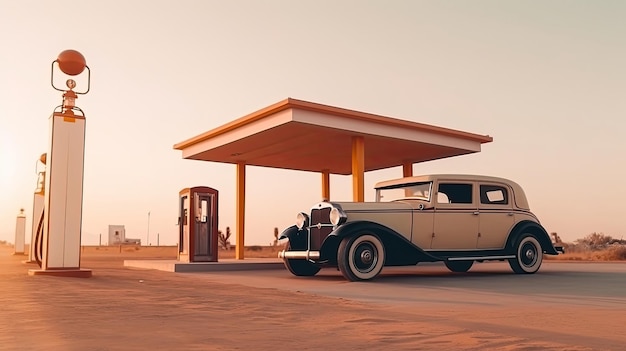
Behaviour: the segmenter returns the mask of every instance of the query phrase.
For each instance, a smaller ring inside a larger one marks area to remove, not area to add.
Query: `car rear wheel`
[[[381,271],[384,265],[385,257],[385,253],[384,246],[379,238],[373,234],[364,234],[360,235],[344,238],[339,245],[337,261],[339,269],[344,277],[351,281],[369,280],[375,278]]]
[[[296,276],[315,276],[320,270],[322,268],[304,259],[287,259],[283,259],[285,266],[289,272]],[[289,251],[290,247],[288,243],[285,250]]]
[[[444,262],[446,266],[450,271],[460,273],[467,272],[472,266],[474,262],[475,261],[446,261]]]
[[[512,259],[509,259],[509,263],[513,271],[518,274],[532,274],[538,271],[542,263],[543,255],[543,251],[541,246],[537,239],[531,234],[522,235],[518,241],[516,252],[516,257]]]

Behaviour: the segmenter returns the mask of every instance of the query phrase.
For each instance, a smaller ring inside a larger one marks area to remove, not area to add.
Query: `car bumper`
[[[316,260],[320,258],[320,252],[318,251],[313,251],[309,250],[303,251],[289,251],[283,250],[278,253],[278,257],[284,259],[299,259],[312,260]]]

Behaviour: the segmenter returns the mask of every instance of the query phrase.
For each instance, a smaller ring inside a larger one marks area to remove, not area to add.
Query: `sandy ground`
[[[304,289],[282,289],[257,281],[253,284],[245,284],[251,275],[187,274],[123,268],[123,258],[138,258],[129,253],[120,255],[84,253],[81,267],[94,269],[93,277],[85,279],[27,275],[27,271],[34,265],[22,263],[24,256],[12,256],[11,248],[0,248],[0,350],[360,350],[623,350],[626,343],[626,312],[624,296],[604,297],[595,303],[593,297],[581,303],[551,305],[555,300],[538,298],[535,305],[522,296],[508,297],[512,302],[503,307],[501,295],[487,293],[475,294],[469,289],[454,288],[455,279],[446,280],[448,285],[433,289],[433,282],[444,279],[436,276],[425,287],[410,291],[424,295],[419,303],[398,303],[334,297]],[[403,276],[388,278],[376,283],[346,283],[334,274],[319,276],[334,289],[376,293]],[[280,279],[298,284],[302,281],[283,273]],[[623,279],[612,284],[626,283]]]

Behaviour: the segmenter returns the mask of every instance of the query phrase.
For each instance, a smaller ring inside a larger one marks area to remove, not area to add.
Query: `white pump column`
[[[26,218],[24,214],[24,209],[20,209],[20,213],[17,217],[16,222],[15,241],[14,248],[14,255],[25,255],[25,228]]]
[[[82,213],[85,120],[84,116],[73,116],[55,112],[50,118],[50,146],[47,154],[44,203],[43,240],[42,245],[41,270],[30,270],[29,275],[45,274],[87,277],[91,276],[91,270],[80,269],[80,257]]]
[[[77,116],[69,117],[56,113],[51,116],[51,143],[47,161],[47,166],[49,177],[46,177],[44,201],[46,210],[44,216],[44,231],[42,265],[42,269],[78,269],[80,265],[80,252],[82,212],[83,175],[85,118]]]

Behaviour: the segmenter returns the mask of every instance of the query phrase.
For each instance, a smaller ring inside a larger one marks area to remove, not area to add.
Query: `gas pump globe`
[[[74,110],[83,111],[74,104],[79,94],[85,94],[89,92],[90,88],[90,70],[83,55],[79,52],[74,50],[65,50],[59,54],[57,60],[53,61],[51,73],[51,84],[55,90],[64,92],[61,108],[61,113],[68,115],[74,115]],[[70,76],[76,76],[80,74],[86,69],[87,71],[87,86],[85,91],[74,91],[78,83],[73,79],[66,79],[66,86],[69,89],[61,89],[56,86],[54,78],[55,63],[63,73]]]

